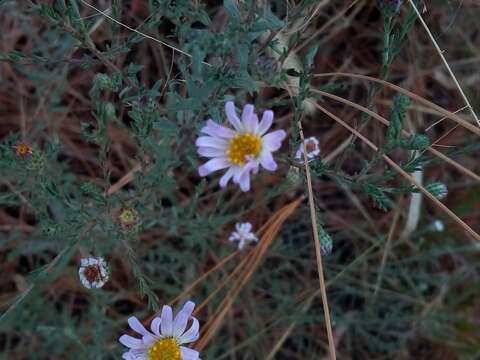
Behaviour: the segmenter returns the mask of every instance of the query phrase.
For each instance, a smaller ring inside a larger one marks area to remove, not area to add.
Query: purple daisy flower
[[[174,360],[200,360],[198,351],[189,348],[182,345],[198,340],[199,334],[199,321],[192,315],[195,305],[192,301],[188,301],[174,318],[172,308],[167,305],[163,305],[161,316],[153,319],[150,326],[151,331],[147,330],[136,317],[130,317],[127,322],[133,330],[142,336],[140,339],[127,335],[122,335],[119,339],[120,343],[130,349],[123,354],[122,358],[126,360],[161,360],[165,359]],[[189,328],[188,325],[191,319],[191,324]]]
[[[196,140],[197,151],[199,155],[210,158],[206,163],[199,167],[199,174],[203,177],[218,170],[227,169],[219,183],[221,187],[225,187],[231,179],[245,192],[250,190],[250,175],[258,173],[260,165],[268,171],[275,171],[278,166],[273,158],[272,153],[280,148],[287,133],[282,129],[267,133],[273,122],[274,112],[270,110],[265,110],[260,122],[254,111],[254,106],[250,104],[244,106],[241,119],[237,115],[234,103],[230,101],[225,104],[226,117],[234,129],[225,127],[210,119],[200,131],[209,136],[201,136]]]

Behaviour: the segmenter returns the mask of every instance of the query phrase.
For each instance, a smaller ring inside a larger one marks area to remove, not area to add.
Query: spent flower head
[[[306,139],[304,139],[304,143],[300,144],[295,156],[296,159],[303,163],[304,157],[304,144],[306,151],[307,159],[310,160],[314,158],[319,155],[320,151],[319,142],[317,138],[312,136]]]
[[[28,144],[23,142],[18,142],[14,147],[16,155],[20,157],[25,157],[33,154],[33,150]]]
[[[198,352],[182,345],[196,341],[199,336],[199,321],[192,315],[195,305],[192,301],[188,301],[174,318],[171,306],[164,305],[160,317],[155,317],[150,324],[151,332],[145,328],[136,317],[129,317],[128,323],[132,330],[141,335],[140,339],[127,335],[123,335],[119,338],[119,342],[130,349],[122,355],[123,359],[128,360],[200,360]],[[189,328],[188,325],[191,319],[191,324]]]
[[[258,242],[258,238],[254,232],[252,232],[252,223],[237,223],[235,227],[236,230],[232,232],[229,238],[229,241],[234,242],[238,242],[238,249],[242,249],[247,243],[254,242]]]
[[[245,192],[250,190],[250,175],[258,173],[260,166],[269,171],[275,171],[278,166],[271,154],[279,149],[286,135],[285,130],[278,130],[267,133],[273,122],[274,112],[270,110],[265,110],[260,123],[257,115],[254,111],[254,106],[250,104],[245,105],[240,119],[237,115],[233,101],[228,101],[225,106],[226,117],[234,129],[229,128],[219,124],[210,119],[200,131],[208,136],[199,136],[196,141],[197,151],[200,155],[211,159],[199,167],[199,174],[203,177],[218,170],[228,169],[221,178],[219,183],[221,187],[226,187],[231,178]]]
[[[91,257],[81,259],[81,265],[79,269],[79,275],[81,283],[88,289],[95,288],[99,288],[103,287],[109,278],[109,274],[107,262],[101,257],[95,258]]]

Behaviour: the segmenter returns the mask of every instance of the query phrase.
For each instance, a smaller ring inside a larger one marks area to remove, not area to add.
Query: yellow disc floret
[[[159,340],[149,348],[148,353],[148,360],[182,360],[181,355],[180,347],[178,343],[175,339],[171,337],[167,337]]]
[[[260,137],[256,135],[249,133],[244,133],[242,134],[236,134],[230,141],[226,154],[230,162],[236,165],[242,165],[246,163],[248,157],[256,158],[261,151],[262,141]]]

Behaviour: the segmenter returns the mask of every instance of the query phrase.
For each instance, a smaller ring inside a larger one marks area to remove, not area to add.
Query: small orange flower
[[[31,147],[25,143],[22,142],[15,144],[14,148],[17,156],[24,157],[28,156],[33,154],[33,151]]]

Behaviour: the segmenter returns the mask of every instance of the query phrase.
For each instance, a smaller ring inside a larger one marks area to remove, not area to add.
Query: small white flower
[[[310,137],[304,140],[304,141],[307,153],[307,159],[312,159],[319,155],[320,151],[319,142],[317,138],[315,137]],[[303,159],[304,147],[303,142],[299,147],[296,153],[295,158],[301,162],[303,163],[304,157]]]
[[[250,104],[244,106],[241,119],[237,115],[234,103],[230,101],[225,104],[226,117],[234,129],[225,127],[210,119],[200,131],[208,136],[197,137],[196,144],[198,154],[211,159],[199,167],[199,175],[203,177],[218,170],[228,169],[219,181],[220,187],[226,187],[231,178],[245,192],[250,190],[250,175],[258,173],[260,165],[268,171],[273,171],[277,170],[277,164],[271,154],[279,149],[286,135],[285,130],[277,130],[266,134],[273,122],[274,112],[270,110],[265,110],[260,123],[257,115],[254,111],[254,106]]]
[[[444,223],[440,220],[435,220],[432,225],[433,229],[438,232],[443,232],[445,228],[445,227]]]
[[[99,288],[103,287],[108,280],[109,276],[107,263],[102,257],[94,258],[85,258],[81,259],[81,265],[79,269],[79,275],[81,283],[88,289],[95,288]]]
[[[199,321],[192,315],[195,305],[192,301],[188,301],[174,318],[172,308],[165,304],[162,309],[161,317],[155,317],[152,321],[150,326],[151,332],[145,329],[145,328],[136,317],[130,317],[128,321],[129,327],[142,336],[141,340],[128,335],[122,335],[118,340],[130,350],[123,354],[123,359],[128,360],[200,360],[198,351],[180,345],[196,341],[199,336]],[[188,320],[193,320],[190,326],[187,331]]]
[[[241,250],[247,243],[252,242],[258,242],[258,239],[254,232],[252,232],[252,223],[237,223],[235,227],[236,227],[236,231],[233,231],[229,237],[229,241],[233,242],[238,241],[238,248]]]

